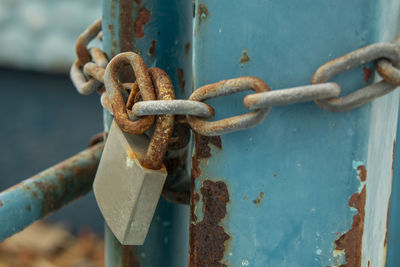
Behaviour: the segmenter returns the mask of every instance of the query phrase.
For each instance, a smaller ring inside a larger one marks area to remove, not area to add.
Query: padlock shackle
[[[162,167],[164,157],[171,137],[173,132],[174,126],[174,115],[157,115],[154,131],[151,139],[149,145],[147,152],[145,156],[141,161],[142,165],[147,168],[157,170]],[[171,81],[168,75],[162,70],[158,68],[151,68],[148,70],[152,80],[157,100],[171,100],[175,99],[174,89]]]
[[[152,80],[150,77],[149,72],[145,63],[141,56],[133,52],[126,52],[117,55],[110,61],[106,68],[104,76],[104,81],[107,95],[112,107],[115,119],[119,127],[125,132],[131,134],[142,134],[149,129],[150,129],[154,122],[156,116],[147,116],[135,121],[130,120],[121,91],[124,90],[123,86],[118,77],[121,70],[124,66],[129,65],[131,66],[135,75],[140,94],[143,100],[155,100],[156,98]]]

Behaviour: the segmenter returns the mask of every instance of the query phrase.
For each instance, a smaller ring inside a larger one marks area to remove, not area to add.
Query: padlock
[[[126,133],[119,127],[117,118],[113,121],[96,175],[93,187],[97,203],[107,224],[118,240],[124,245],[142,245],[145,239],[153,217],[167,175],[167,171],[162,163],[173,129],[174,121],[174,116],[170,115],[157,116],[153,135],[149,143],[147,136]],[[158,99],[166,100],[175,98],[171,81],[165,72],[157,68],[145,69],[150,75]],[[110,84],[106,82],[106,89],[110,91]],[[117,89],[113,84],[111,90]],[[115,117],[119,113],[114,111]],[[139,91],[141,90],[139,81]]]
[[[165,167],[158,170],[153,170],[143,167],[139,160],[146,152],[149,142],[145,135],[132,135],[124,133],[114,121],[112,124],[94,182],[94,192],[99,207],[107,224],[120,242],[125,245],[139,245],[143,244],[163,187],[167,174]]]

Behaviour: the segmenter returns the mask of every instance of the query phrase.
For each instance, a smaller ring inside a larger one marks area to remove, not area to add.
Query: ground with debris
[[[104,243],[103,239],[97,236],[89,229],[82,230],[77,236],[72,235],[66,228],[60,225],[49,224],[42,222],[37,222],[23,231],[0,243],[0,267],[65,267],[95,267],[104,266]]]

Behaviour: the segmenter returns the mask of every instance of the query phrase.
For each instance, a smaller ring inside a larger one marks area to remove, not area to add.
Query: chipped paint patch
[[[226,206],[230,200],[230,197],[227,186],[223,181],[217,181],[205,180],[200,190],[202,196],[203,208],[203,220],[197,223],[191,223],[190,230],[190,266],[228,266],[221,262],[223,260],[227,243],[230,237],[225,231],[224,227],[220,225],[226,216],[227,210]]]
[[[137,17],[134,23],[134,34],[136,38],[142,38],[145,36],[144,31],[144,26],[150,21],[151,17],[151,12],[145,8],[144,7],[140,9]]]
[[[206,20],[209,14],[207,6],[202,3],[199,3],[198,6],[198,28],[199,30],[202,23],[202,22]]]
[[[243,49],[241,56],[239,60],[240,64],[245,65],[249,63],[250,61],[250,59],[248,51],[245,49],[244,51]]]
[[[352,195],[349,201],[349,207],[353,209],[357,212],[353,217],[352,228],[345,233],[340,236],[335,242],[335,249],[336,253],[343,252],[345,256],[346,264],[340,266],[357,267],[361,266],[362,260],[362,242],[364,227],[365,212],[366,196],[366,188],[365,184],[367,176],[367,171],[364,165],[361,164],[363,162],[353,161],[353,167],[357,172],[361,190],[358,192]],[[333,256],[335,257],[335,253]]]
[[[264,199],[265,194],[263,192],[259,192],[259,193],[256,199],[254,200],[253,201],[254,204],[259,205],[261,204],[262,199]]]
[[[367,84],[368,83],[371,77],[372,73],[372,68],[363,67],[363,69],[362,67],[364,80]]]

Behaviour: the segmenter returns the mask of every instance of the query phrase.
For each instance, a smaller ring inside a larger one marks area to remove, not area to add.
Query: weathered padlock
[[[157,116],[153,135],[149,143],[146,135],[137,135],[124,132],[117,123],[118,119],[116,110],[113,105],[115,118],[110,130],[93,186],[96,199],[99,207],[107,224],[118,240],[125,245],[142,245],[145,239],[161,193],[167,174],[166,170],[162,163],[173,129],[174,121],[174,116],[170,115]],[[147,75],[150,75],[158,99],[166,100],[175,98],[171,81],[165,72],[156,68],[146,70]],[[110,79],[115,82],[117,77],[106,77],[106,91],[113,90],[120,84],[111,84]],[[131,64],[135,72],[140,92],[142,89],[140,80],[133,64]],[[114,65],[110,63],[105,73],[112,73]]]

